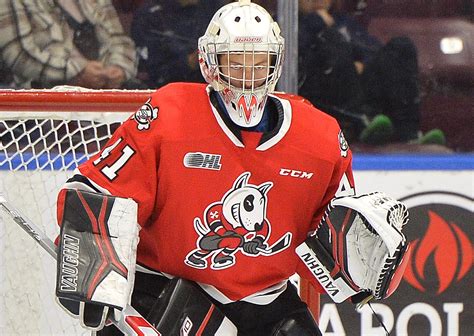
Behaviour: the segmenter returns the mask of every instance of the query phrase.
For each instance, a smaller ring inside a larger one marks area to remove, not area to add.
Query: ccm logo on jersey
[[[279,174],[283,176],[289,176],[291,177],[305,179],[303,178],[310,179],[311,179],[314,173],[312,173],[301,171],[289,169],[281,168]]]
[[[184,166],[188,168],[196,168],[216,170],[220,170],[222,166],[220,162],[222,156],[218,154],[211,154],[199,152],[190,152],[185,155],[183,161]]]

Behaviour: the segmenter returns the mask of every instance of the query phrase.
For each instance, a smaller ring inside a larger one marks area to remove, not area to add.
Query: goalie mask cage
[[[0,193],[26,216],[42,229],[53,241],[59,232],[56,222],[56,199],[58,191],[77,165],[93,155],[103,146],[117,127],[147,101],[152,91],[94,90],[66,87],[55,90],[0,90]],[[36,242],[4,213],[0,210],[0,335],[89,335],[88,331],[83,330],[77,321],[67,315],[56,303],[54,298],[56,269],[56,262]],[[310,285],[303,281],[300,285],[300,293],[314,313],[318,317],[319,298]]]

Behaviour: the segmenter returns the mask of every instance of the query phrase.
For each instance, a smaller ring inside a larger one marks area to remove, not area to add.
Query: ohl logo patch
[[[472,240],[474,236],[473,200],[466,196],[453,193],[429,192],[409,196],[401,200],[409,207],[410,217],[410,223],[405,227],[407,239],[412,243],[412,257],[404,275],[404,280],[420,293],[424,293],[430,296],[437,296],[445,294],[452,300],[454,295],[460,299],[468,293],[462,291],[463,284],[472,291],[473,276],[472,272],[473,256],[473,245]]]

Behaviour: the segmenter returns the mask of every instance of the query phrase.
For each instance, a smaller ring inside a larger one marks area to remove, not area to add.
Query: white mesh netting
[[[0,191],[10,203],[41,228],[48,237],[54,240],[58,232],[55,212],[56,196],[60,187],[78,164],[95,153],[107,140],[119,124],[117,121],[108,123],[88,120],[86,116],[82,115],[82,120],[74,120],[72,114],[64,114],[69,120],[49,119],[34,119],[25,114],[19,114],[23,119],[7,118],[0,112]],[[54,301],[56,265],[55,260],[40,247],[35,241],[4,213],[0,212],[0,335],[73,335],[90,334],[79,327],[78,323],[67,315]],[[116,114],[116,119],[124,120],[124,116]]]

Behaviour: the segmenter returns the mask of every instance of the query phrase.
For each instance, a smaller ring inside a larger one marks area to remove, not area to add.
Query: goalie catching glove
[[[98,330],[103,328],[110,308],[122,310],[130,301],[134,280],[136,257],[136,250],[138,242],[137,205],[133,200],[78,190],[65,189],[60,192],[58,200],[58,221],[61,227],[58,250],[57,269],[56,295],[61,306],[81,320],[81,324],[86,328]]]
[[[350,297],[367,297],[371,295],[377,299],[383,299],[391,295],[398,286],[409,258],[408,245],[405,237],[401,230],[408,220],[408,212],[405,205],[380,192],[356,196],[352,196],[336,198],[332,200],[326,213],[316,231],[303,243],[295,249],[297,253],[311,272],[333,300],[338,303],[343,301]]]

